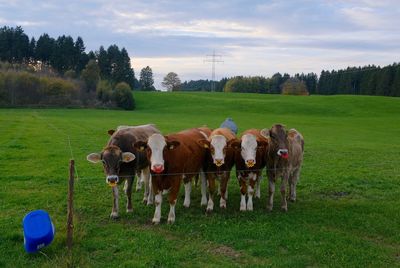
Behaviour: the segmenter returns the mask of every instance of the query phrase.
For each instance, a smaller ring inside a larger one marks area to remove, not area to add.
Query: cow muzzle
[[[164,171],[164,166],[159,164],[157,165],[153,165],[151,169],[152,169],[152,171],[159,174],[160,173]]]
[[[224,160],[222,159],[215,159],[214,162],[215,165],[219,167],[223,165],[224,164]]]
[[[288,151],[287,149],[279,149],[277,153],[277,155],[284,159],[288,159],[289,156]]]
[[[108,185],[112,187],[116,186],[119,181],[119,177],[116,175],[108,175],[106,178],[106,183],[108,183]]]
[[[250,160],[246,160],[246,166],[250,168],[253,167],[254,167],[255,163],[256,163],[255,160],[251,159]]]

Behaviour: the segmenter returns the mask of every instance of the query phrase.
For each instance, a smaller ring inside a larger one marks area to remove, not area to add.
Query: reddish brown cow
[[[185,199],[184,206],[188,207],[190,204],[190,185],[192,178],[198,175],[203,167],[205,162],[206,150],[196,142],[199,140],[205,139],[211,131],[204,128],[200,129],[195,128],[164,136],[157,134],[151,135],[146,142],[136,142],[135,147],[142,150],[146,149],[147,153],[147,158],[150,163],[150,167],[152,175],[152,184],[155,197],[155,203],[156,207],[152,222],[157,225],[160,221],[161,215],[162,191],[169,190],[169,199],[170,209],[168,217],[168,223],[175,223],[175,207],[178,194],[182,179],[185,181]]]
[[[260,133],[270,141],[266,155],[267,165],[267,173],[269,180],[269,200],[266,208],[270,211],[273,209],[273,198],[275,190],[275,183],[277,178],[282,177],[281,192],[281,207],[283,211],[287,211],[286,189],[289,181],[290,187],[290,199],[295,202],[296,196],[296,185],[298,180],[303,159],[304,145],[304,140],[301,134],[294,129],[286,131],[284,126],[279,124],[274,124],[271,129],[263,129]]]
[[[106,146],[101,153],[92,153],[87,156],[87,160],[94,163],[102,162],[106,176],[106,182],[113,188],[113,204],[111,218],[117,218],[119,214],[118,201],[119,197],[117,185],[125,181],[125,192],[127,196],[127,212],[133,212],[131,200],[132,185],[135,174],[139,171],[148,171],[148,166],[149,164],[143,152],[137,152],[133,145],[137,141],[145,141],[151,135],[160,131],[153,125],[142,125],[133,127],[121,126],[115,131],[110,129],[109,133],[111,136]],[[147,197],[145,193],[145,200]]]
[[[240,148],[240,153],[236,153],[235,159],[236,167],[236,172],[240,187],[241,194],[240,211],[253,210],[253,203],[252,198],[256,189],[256,197],[260,198],[260,183],[262,171],[266,164],[265,156],[268,144],[268,140],[260,134],[260,130],[256,129],[250,129],[243,132],[239,142],[234,143],[234,148]],[[246,193],[248,196],[247,206],[246,204]]]
[[[207,207],[207,212],[211,212],[214,206],[213,197],[215,193],[215,179],[220,179],[220,195],[221,193],[220,204],[220,208],[226,208],[227,192],[227,187],[230,177],[230,173],[235,161],[235,149],[230,145],[237,141],[235,134],[230,129],[224,128],[219,128],[212,131],[208,139],[199,140],[199,143],[207,149],[207,157],[205,169],[207,179],[209,188],[209,197]]]

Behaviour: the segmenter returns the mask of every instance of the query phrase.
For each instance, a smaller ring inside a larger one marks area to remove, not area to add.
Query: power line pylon
[[[215,50],[213,50],[213,54],[210,55],[206,55],[206,60],[205,58],[204,62],[211,62],[212,64],[212,72],[211,87],[211,91],[215,91],[215,65],[216,63],[225,62],[221,60],[222,56],[222,55],[215,54]]]

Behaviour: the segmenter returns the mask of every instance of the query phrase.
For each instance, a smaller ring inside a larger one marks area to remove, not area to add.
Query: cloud
[[[107,46],[113,44],[127,48],[137,75],[140,73],[140,69],[148,65],[152,68],[159,82],[168,71],[176,71],[182,80],[210,78],[210,66],[203,62],[205,55],[215,50],[224,56],[224,64],[217,65],[217,77],[237,75],[270,75],[277,71],[290,73],[313,71],[319,73],[321,69],[344,68],[350,65],[377,64],[389,64],[398,59],[400,38],[400,7],[397,0],[346,0],[330,1],[308,0],[287,1],[269,0],[242,1],[238,0],[203,1],[165,0],[132,1],[124,0],[111,1],[99,0],[84,1],[72,0],[67,2],[57,1],[12,0],[0,2],[0,23],[8,25],[22,25],[27,33],[37,37],[45,31],[53,36],[68,34],[74,37],[80,36],[84,39],[87,49],[96,50],[100,45]]]

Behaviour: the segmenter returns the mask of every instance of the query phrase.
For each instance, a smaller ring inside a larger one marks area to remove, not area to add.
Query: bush
[[[112,88],[111,84],[108,81],[104,80],[100,80],[102,81],[98,82],[96,91],[97,99],[99,99],[102,103],[106,104],[111,102],[112,100],[112,94],[113,96]]]
[[[295,78],[290,78],[283,84],[282,89],[282,94],[285,95],[309,95],[305,82]]]
[[[132,91],[130,87],[127,83],[123,82],[119,82],[115,87],[114,92],[114,99],[118,107],[122,108],[126,110],[134,110],[135,108],[135,102],[133,96]]]

